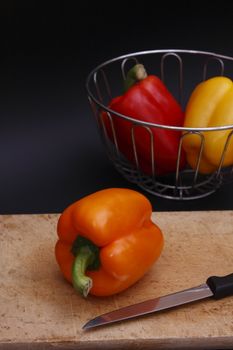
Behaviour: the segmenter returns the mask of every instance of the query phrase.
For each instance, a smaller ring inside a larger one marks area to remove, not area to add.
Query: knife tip
[[[87,330],[92,327],[88,324],[90,323],[88,321],[87,323],[83,325],[82,329],[85,330]]]
[[[98,326],[99,325],[100,325],[97,318],[89,320],[86,324],[84,324],[82,328],[83,330],[87,330]]]
[[[100,316],[97,316],[97,317],[90,320],[85,324],[84,324],[82,328],[83,330],[87,330],[93,328],[100,327],[98,326],[103,326],[110,323],[115,322],[112,320],[106,319],[106,318],[102,316],[104,315]]]

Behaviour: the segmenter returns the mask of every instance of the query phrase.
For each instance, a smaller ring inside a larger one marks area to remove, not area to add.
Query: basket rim
[[[215,131],[228,130],[233,129],[233,125],[227,125],[212,127],[186,127],[182,126],[182,127],[154,123],[138,120],[131,116],[122,114],[113,110],[106,106],[93,95],[89,86],[92,78],[96,72],[102,68],[112,63],[129,58],[138,56],[145,55],[160,53],[179,53],[199,55],[204,55],[227,60],[233,61],[233,57],[224,55],[209,51],[194,50],[182,49],[159,49],[157,50],[147,50],[130,53],[123,55],[118,56],[114,58],[107,60],[102,63],[98,65],[89,73],[87,77],[85,86],[87,91],[89,100],[94,102],[100,107],[108,113],[131,122],[134,124],[139,125],[146,127],[150,127],[166,129],[180,131],[194,132],[205,131]]]

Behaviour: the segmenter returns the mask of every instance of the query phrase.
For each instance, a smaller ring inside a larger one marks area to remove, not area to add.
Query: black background
[[[165,2],[134,2],[101,2],[87,1],[83,2],[55,1],[6,1],[0,1],[0,34],[1,38],[0,73],[0,213],[33,213],[60,212],[70,203],[94,191],[109,187],[120,187],[137,188],[121,177],[109,161],[102,146],[87,99],[85,81],[88,74],[94,67],[106,60],[120,55],[143,50],[156,49],[178,48],[210,51],[233,56],[233,26],[231,1],[191,3],[187,1]],[[153,204],[155,210],[188,210],[233,209],[233,187],[229,184],[207,198],[185,202],[167,200],[146,194]]]

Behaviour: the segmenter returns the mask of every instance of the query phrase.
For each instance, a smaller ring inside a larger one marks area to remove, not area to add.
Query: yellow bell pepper
[[[196,128],[199,127],[216,127],[229,125],[233,125],[233,83],[229,78],[220,76],[218,77],[211,78],[199,84],[194,90],[188,102],[185,113],[184,127]],[[232,129],[228,130],[222,130],[202,132],[204,143],[203,151],[200,163],[199,170],[200,173],[211,173],[218,169],[228,136],[232,131]],[[201,139],[200,135],[194,133],[184,136],[183,143],[183,147],[186,152],[188,164],[194,169],[196,169],[200,150],[202,137]],[[224,167],[229,166],[233,164],[233,137],[231,137],[228,144],[224,157],[222,165]]]

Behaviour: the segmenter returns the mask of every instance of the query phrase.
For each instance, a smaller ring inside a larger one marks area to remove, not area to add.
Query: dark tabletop
[[[109,187],[119,187],[138,188],[121,177],[109,161],[99,137],[92,113],[88,104],[85,83],[88,73],[96,66],[106,60],[120,55],[143,50],[172,48],[204,50],[233,56],[233,47],[232,36],[233,30],[232,9],[229,1],[221,2],[220,6],[208,2],[208,8],[191,5],[187,1],[165,2],[157,9],[148,2],[135,3],[125,2],[79,2],[75,7],[74,2],[23,2],[3,1],[0,6],[1,47],[0,84],[0,214],[60,212],[70,203],[92,192]],[[189,201],[179,201],[169,200],[146,194],[151,201],[155,210],[202,210],[233,209],[233,185],[229,184],[221,188],[214,194],[202,199]]]

